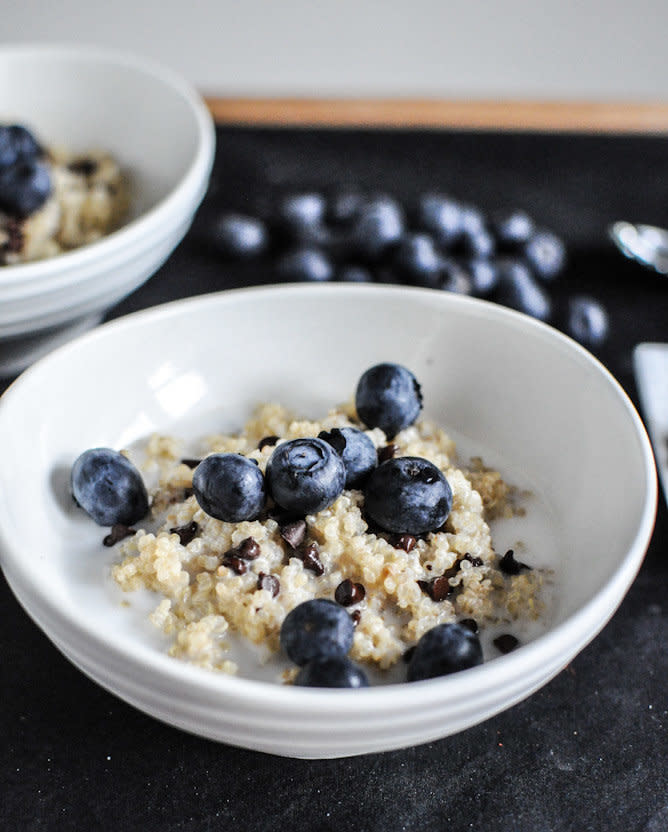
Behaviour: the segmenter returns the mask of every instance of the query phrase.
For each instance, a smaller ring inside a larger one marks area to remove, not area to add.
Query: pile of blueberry
[[[0,125],[0,211],[20,219],[27,217],[39,209],[51,194],[51,178],[48,166],[44,160],[44,152],[32,133],[21,125]]]
[[[230,212],[219,218],[212,233],[218,249],[227,259],[246,260],[262,257],[280,281],[330,281],[405,284],[482,297],[516,309],[544,321],[553,319],[553,305],[548,286],[562,271],[566,262],[566,249],[560,238],[549,230],[538,227],[527,213],[519,209],[487,217],[478,207],[461,202],[441,193],[423,193],[413,205],[405,205],[390,195],[371,195],[354,186],[334,188],[331,193],[313,192],[286,193],[262,217]],[[575,297],[569,311],[567,328],[580,341],[591,344],[600,343],[607,333],[607,317],[600,303],[589,297]]]
[[[193,476],[193,493],[201,508],[210,516],[230,523],[260,518],[270,498],[281,511],[292,517],[303,517],[329,507],[345,488],[360,488],[364,495],[364,509],[367,519],[385,533],[416,536],[442,528],[451,510],[453,494],[444,474],[426,458],[410,456],[380,460],[373,443],[363,431],[348,427],[323,432],[316,438],[300,438],[278,443],[269,459],[264,476],[255,461],[236,453],[214,453],[197,464]],[[353,641],[354,619],[345,609],[347,601],[336,600],[318,599],[300,604],[286,617],[280,633],[281,644],[288,657],[301,668],[296,678],[296,685],[327,687],[367,687],[366,674],[346,657]],[[105,447],[85,451],[75,462],[71,471],[71,490],[74,500],[101,526],[128,526],[141,520],[149,509],[148,495],[140,473],[124,455]],[[412,373],[403,366],[387,363],[372,366],[360,377],[354,397],[358,416],[368,428],[380,427],[389,439],[416,421],[422,409],[421,387]],[[416,644],[408,669],[407,680],[414,681],[453,672],[483,661],[478,636],[462,624],[445,624],[432,629]]]

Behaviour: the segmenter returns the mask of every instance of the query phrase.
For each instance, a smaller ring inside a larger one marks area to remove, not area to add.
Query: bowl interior
[[[511,465],[550,507],[550,548],[556,560],[557,596],[553,627],[595,598],[625,564],[640,534],[648,534],[652,499],[651,455],[639,418],[619,387],[602,367],[575,343],[546,326],[492,304],[425,291],[371,287],[282,287],[226,293],[174,304],[113,323],[55,352],[26,372],[6,394],[0,408],[0,434],[11,437],[0,472],[0,534],[7,573],[18,569],[39,596],[44,594],[100,637],[125,640],[124,649],[135,650],[137,639],[119,605],[113,611],[119,622],[115,633],[109,634],[107,590],[103,576],[112,556],[102,550],[100,530],[70,504],[67,489],[68,468],[79,453],[89,447],[107,445],[120,448],[156,430],[197,436],[209,430],[239,428],[258,401],[280,401],[313,418],[350,397],[361,372],[378,361],[396,361],[411,367],[423,386],[426,415]]]
[[[179,81],[164,71],[134,59],[116,56],[102,50],[27,47],[0,49],[0,122],[25,124],[47,146],[60,146],[78,153],[97,148],[109,151],[129,174],[132,182],[132,216],[136,217],[153,207],[171,191],[189,169],[198,146],[198,126],[192,115],[192,106]]]

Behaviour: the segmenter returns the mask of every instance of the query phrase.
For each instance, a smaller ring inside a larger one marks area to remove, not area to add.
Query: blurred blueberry
[[[215,228],[215,240],[219,249],[227,256],[242,259],[251,258],[261,255],[268,246],[268,233],[264,222],[256,217],[233,213],[222,216]]]
[[[331,280],[334,275],[334,268],[327,254],[315,247],[301,247],[288,252],[282,255],[277,262],[277,272],[283,280],[302,282],[325,282]]]
[[[546,292],[534,279],[528,266],[520,261],[509,258],[500,262],[499,283],[495,295],[495,300],[505,305],[543,321],[550,317],[552,310],[551,302]]]
[[[438,286],[441,278],[442,264],[442,257],[437,250],[433,238],[427,233],[408,233],[403,236],[396,252],[396,263],[400,272],[406,277],[407,281],[415,285],[431,288]]]
[[[485,229],[485,220],[481,211],[473,205],[463,205],[461,211],[461,225],[462,233],[466,235],[473,235]]]
[[[404,230],[404,216],[400,206],[393,198],[386,196],[381,196],[369,200],[362,208],[353,226],[352,233],[353,241],[359,254],[366,259],[371,260],[379,259],[389,247],[396,245],[400,240]]]
[[[47,165],[37,159],[27,159],[18,161],[7,167],[0,169],[0,210],[19,217],[26,217],[38,210],[47,200],[51,192],[51,177]]]
[[[418,223],[420,227],[433,234],[440,245],[448,247],[455,243],[462,231],[462,208],[459,203],[447,196],[435,193],[427,193],[420,196],[418,206]]]
[[[543,280],[550,280],[556,277],[564,267],[566,260],[566,251],[563,242],[552,232],[544,230],[538,230],[531,236],[524,249],[524,256],[536,276]]]
[[[337,279],[341,282],[364,283],[373,282],[373,277],[370,271],[365,267],[352,264],[345,264],[339,268],[337,275]]]
[[[583,344],[593,346],[599,345],[605,341],[609,330],[609,322],[608,315],[604,307],[596,300],[587,296],[574,296],[568,302],[568,318],[567,325],[569,334]]]
[[[33,160],[43,155],[43,151],[32,133],[23,126],[16,125],[0,125],[0,168],[7,167],[23,160]]]
[[[456,261],[452,259],[444,259],[443,264],[443,270],[441,278],[440,289],[454,294],[469,295],[472,293],[472,280],[466,269]]]
[[[328,197],[326,211],[326,221],[336,225],[348,225],[352,224],[359,214],[365,201],[365,195],[361,190],[352,185],[343,185],[335,187]]]
[[[481,258],[472,258],[466,265],[466,270],[470,276],[472,293],[477,296],[481,297],[485,297],[491,294],[497,286],[499,281],[499,268],[497,263],[493,259]]]
[[[493,235],[486,229],[482,227],[476,230],[465,231],[462,236],[462,247],[465,253],[473,257],[480,258],[490,258],[495,252],[496,245]]]
[[[316,226],[321,224],[324,218],[326,206],[325,197],[319,192],[305,192],[303,193],[294,193],[285,195],[280,201],[277,210],[277,218],[284,224],[291,228],[299,229],[305,226]]]
[[[520,209],[510,212],[499,213],[494,216],[491,226],[500,250],[511,250],[523,246],[530,238],[534,231],[534,222],[528,214]]]

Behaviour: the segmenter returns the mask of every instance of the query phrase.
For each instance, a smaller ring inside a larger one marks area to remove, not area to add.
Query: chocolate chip
[[[417,582],[423,592],[430,597],[433,601],[438,602],[445,600],[453,591],[454,588],[450,585],[448,574],[427,581],[423,580],[418,580]]]
[[[258,577],[258,581],[257,585],[258,589],[268,590],[271,593],[272,597],[276,597],[279,593],[280,589],[280,581],[275,575],[267,574],[260,572]]]
[[[280,437],[273,435],[267,436],[261,439],[258,444],[258,450],[262,450],[265,446],[272,446],[276,445]]]
[[[304,550],[299,556],[300,556],[305,568],[306,568],[312,571],[318,576],[324,575],[324,567],[319,557],[319,551],[316,543],[310,543]]]
[[[499,569],[507,575],[518,575],[523,570],[530,570],[531,567],[523,563],[516,561],[514,557],[514,551],[510,548],[499,561]]]
[[[355,627],[358,625],[361,619],[361,612],[358,608],[351,613],[351,618]]]
[[[471,554],[466,553],[462,559],[463,560],[467,560],[472,566],[477,567],[481,566],[485,563],[480,557],[469,555]]]
[[[24,235],[21,223],[15,218],[9,218],[6,223],[5,230],[7,234],[7,240],[4,246],[4,250],[10,253],[17,253],[22,250],[24,241]]]
[[[222,562],[224,566],[228,567],[238,575],[244,574],[248,569],[248,565],[246,561],[233,553],[234,550],[231,550],[223,555]]]
[[[304,539],[306,531],[306,523],[304,519],[300,519],[286,524],[280,527],[279,531],[281,536],[292,548],[296,549],[300,546]]]
[[[379,464],[383,462],[393,458],[396,454],[398,450],[398,445],[391,443],[379,449],[377,455]]]
[[[122,524],[116,524],[111,527],[109,534],[104,537],[103,542],[104,546],[111,547],[125,538],[135,534],[136,530]]]
[[[519,645],[519,640],[511,634],[502,634],[493,640],[493,643],[501,653],[506,654],[516,649]]]
[[[170,533],[177,534],[180,540],[181,545],[185,546],[195,538],[199,530],[198,522],[192,521],[191,523],[178,527],[170,528]]]
[[[337,587],[334,595],[336,602],[343,606],[350,606],[361,602],[364,598],[366,593],[364,586],[360,583],[355,583],[348,579],[344,579]]]
[[[460,625],[468,629],[472,632],[477,634],[479,630],[478,624],[475,619],[471,618],[467,618],[459,621]]]
[[[183,500],[189,499],[194,493],[194,489],[191,487],[185,487],[183,490]]]
[[[192,469],[196,468],[202,460],[195,458],[184,458],[179,461],[183,464]]]
[[[394,535],[390,541],[392,546],[397,549],[401,549],[408,553],[415,547],[417,540],[413,535],[408,534]]]
[[[80,158],[69,163],[67,167],[71,172],[85,176],[91,176],[98,170],[98,164],[96,160],[88,158]]]
[[[236,554],[244,560],[255,560],[260,555],[261,551],[260,547],[256,540],[252,537],[248,537],[241,542],[236,548]]]

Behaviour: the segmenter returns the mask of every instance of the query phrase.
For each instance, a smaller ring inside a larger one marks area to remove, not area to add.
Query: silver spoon
[[[641,264],[662,274],[668,274],[668,230],[650,225],[634,224],[620,220],[611,225],[608,230],[611,239],[625,256],[635,260]]]

